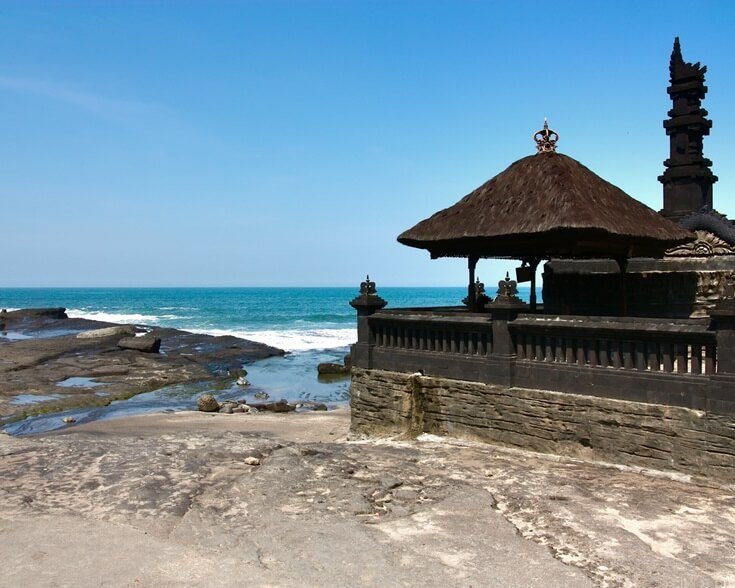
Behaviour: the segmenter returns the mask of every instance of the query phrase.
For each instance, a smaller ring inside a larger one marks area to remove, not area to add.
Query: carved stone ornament
[[[498,296],[515,297],[518,292],[517,287],[517,283],[515,280],[511,280],[508,273],[506,273],[506,278],[498,282]]]
[[[537,145],[537,149],[538,153],[556,152],[556,143],[560,137],[555,131],[549,129],[546,117],[544,120],[544,126],[542,130],[538,131],[534,134],[534,139]]]
[[[368,315],[385,307],[387,302],[377,294],[375,282],[371,281],[368,274],[365,281],[361,282],[360,287],[360,291],[357,297],[350,301],[350,305],[357,310],[359,315]]]
[[[710,232],[701,230],[695,230],[696,237],[695,241],[674,247],[666,252],[666,257],[706,257],[720,255],[735,255],[735,247],[734,247]]]
[[[360,294],[371,295],[376,294],[376,287],[375,282],[371,281],[368,274],[365,281],[361,282],[360,289]]]
[[[691,316],[694,318],[708,316],[711,310],[719,305],[723,301],[732,299],[733,285],[735,281],[735,272],[729,271],[715,271],[711,272],[697,272],[697,286],[695,298],[695,309]]]
[[[474,285],[475,293],[475,301],[478,307],[481,308],[488,303],[492,300],[487,296],[485,289],[485,285],[480,280],[478,276]],[[470,302],[469,297],[465,297],[462,301],[465,305],[469,306]]]

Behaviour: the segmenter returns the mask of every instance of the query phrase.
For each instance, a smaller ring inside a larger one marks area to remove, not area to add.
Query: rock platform
[[[0,313],[0,321],[5,325],[0,333],[0,423],[39,413],[60,411],[80,407],[102,405],[140,393],[179,383],[201,381],[217,382],[236,378],[243,363],[285,353],[280,349],[230,336],[213,336],[172,329],[115,324],[77,318],[68,318],[62,309],[30,309]]]
[[[688,478],[423,435],[416,439],[361,440],[348,438],[349,412],[344,409],[325,413],[238,415],[189,412],[140,416],[87,424],[38,437],[11,438],[0,434],[0,556],[5,564],[0,586],[130,586],[439,587],[729,586],[735,584],[735,509],[732,487],[694,482]]]

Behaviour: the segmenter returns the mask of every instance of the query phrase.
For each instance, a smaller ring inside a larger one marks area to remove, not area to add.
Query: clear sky
[[[662,206],[660,175],[669,145],[661,124],[668,109],[668,62],[674,37],[680,35],[684,59],[708,65],[706,106],[715,125],[704,147],[720,180],[715,186],[715,207],[735,219],[735,2],[512,1],[504,2],[345,1],[329,2],[30,2],[0,3],[0,253],[0,286],[142,286],[357,285],[367,271],[380,285],[465,285],[464,260],[430,260],[427,252],[398,245],[395,236],[418,221],[447,206],[535,149],[531,137],[546,117],[560,136],[559,149],[655,209]],[[481,260],[477,274],[491,284],[513,263]]]

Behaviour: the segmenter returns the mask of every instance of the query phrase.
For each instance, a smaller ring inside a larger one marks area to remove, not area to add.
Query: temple
[[[398,237],[401,244],[426,250],[433,257],[464,257],[468,263],[467,295],[456,307],[392,309],[378,294],[376,284],[367,277],[352,305],[358,314],[358,341],[352,348],[352,431],[359,435],[416,435],[424,432],[469,438],[541,451],[566,454],[735,481],[735,227],[713,208],[711,162],[703,156],[703,140],[712,126],[703,107],[705,66],[684,62],[677,37],[671,58],[669,95],[674,104],[664,125],[671,147],[663,175],[663,210],[655,212],[572,158],[556,151],[559,135],[546,123],[535,135],[536,153],[522,158],[449,207],[416,224]],[[514,279],[506,274],[491,297],[474,273],[480,258],[502,258],[522,261]],[[534,295],[536,268],[544,259],[543,304],[532,295],[529,305],[518,297],[517,281],[530,281]]]
[[[679,41],[676,37],[669,64],[670,84],[667,90],[673,106],[663,124],[670,141],[670,156],[664,161],[665,171],[658,179],[663,185],[663,207],[660,214],[695,234],[695,240],[672,248],[661,258],[639,257],[630,259],[627,266],[627,285],[639,293],[626,310],[629,315],[681,318],[707,317],[712,309],[725,297],[728,284],[735,279],[735,225],[713,208],[713,184],[718,180],[711,170],[712,162],[703,155],[703,138],[709,134],[712,125],[701,103],[707,91],[704,81],[706,66],[684,62]],[[553,259],[544,266],[544,300],[548,312],[612,315],[617,313],[618,268],[609,262],[598,260],[586,261]]]

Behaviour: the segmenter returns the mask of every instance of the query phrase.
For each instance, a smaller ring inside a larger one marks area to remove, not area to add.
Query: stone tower
[[[682,55],[678,36],[675,40],[669,66],[670,82],[668,93],[673,103],[673,107],[668,113],[669,117],[663,124],[670,141],[670,156],[664,162],[666,170],[658,179],[663,184],[664,204],[661,214],[673,220],[678,220],[695,212],[712,209],[712,186],[718,179],[710,169],[712,162],[703,156],[703,137],[709,134],[712,122],[706,118],[708,112],[700,105],[707,91],[704,81],[704,75],[708,69],[698,62],[695,64],[684,62]]]
[[[712,124],[701,104],[707,92],[704,80],[707,67],[683,61],[679,39],[675,38],[669,65],[670,82],[667,93],[674,104],[663,124],[670,143],[669,157],[664,161],[665,171],[658,179],[663,185],[663,208],[659,213],[694,233],[696,240],[669,250],[663,259],[632,258],[628,263],[628,290],[635,293],[628,305],[629,314],[641,316],[668,317],[704,317],[728,296],[730,285],[735,282],[735,223],[716,211],[713,204],[713,185],[718,179],[711,171],[712,162],[703,156],[703,138],[709,134]],[[552,260],[544,266],[544,307],[547,312],[563,314],[598,315],[614,314],[617,310],[617,268],[614,262],[603,260],[578,261]]]

